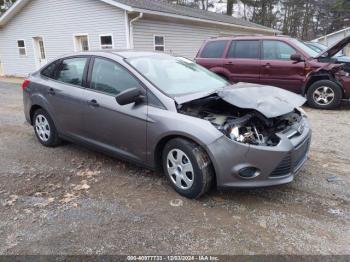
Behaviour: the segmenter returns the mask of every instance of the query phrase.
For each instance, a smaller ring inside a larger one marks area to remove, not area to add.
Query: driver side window
[[[136,78],[132,76],[130,72],[117,63],[110,60],[105,59],[101,58],[95,58],[91,78],[91,83],[90,88],[94,90],[113,95],[117,95],[122,92],[128,89],[133,88],[142,88],[140,84]]]
[[[263,41],[263,59],[266,60],[290,60],[291,55],[296,53],[296,50],[289,45],[280,41],[267,40]]]

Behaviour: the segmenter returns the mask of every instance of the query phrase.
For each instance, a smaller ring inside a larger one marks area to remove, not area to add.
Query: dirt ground
[[[37,142],[32,129],[24,120],[21,90],[19,84],[0,83],[0,254],[190,254],[350,254],[350,105],[345,105],[337,111],[322,111],[305,108],[312,124],[314,134],[309,160],[295,181],[287,185],[251,190],[233,190],[222,192],[214,190],[199,200],[187,200],[176,194],[163,176],[69,143],[54,149],[44,148]]]

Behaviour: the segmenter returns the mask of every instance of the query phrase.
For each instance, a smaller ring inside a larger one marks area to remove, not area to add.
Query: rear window
[[[260,43],[258,40],[240,40],[238,41],[232,41],[232,43],[228,53],[228,57],[231,58],[255,59],[259,59],[259,55]]]
[[[60,66],[59,70],[57,71],[56,78],[58,81],[74,85],[78,85],[81,86],[83,81],[84,73],[88,58],[84,57],[78,57],[74,58],[68,58],[64,60],[63,61]]]
[[[51,78],[55,77],[54,76],[54,74],[58,64],[59,64],[59,61],[56,61],[50,64],[41,71],[41,74],[46,77]]]
[[[220,40],[216,41],[212,41],[208,42],[204,48],[201,53],[201,57],[204,58],[221,58],[224,52],[226,45],[228,41],[226,40]]]

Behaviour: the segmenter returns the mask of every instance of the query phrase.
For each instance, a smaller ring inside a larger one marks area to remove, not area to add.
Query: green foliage
[[[0,17],[13,3],[17,0],[0,0]]]

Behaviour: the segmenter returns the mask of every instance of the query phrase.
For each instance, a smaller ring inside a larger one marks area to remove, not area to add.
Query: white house
[[[0,19],[0,52],[1,70],[0,74],[7,75],[23,76],[39,68],[50,60],[58,56],[75,51],[103,49],[126,49],[133,48],[137,50],[155,51],[164,51],[187,57],[193,58],[205,39],[221,35],[248,34],[276,34],[275,30],[243,20],[228,16],[167,3],[163,0],[18,0]]]
[[[318,42],[327,46],[330,47],[338,42],[347,36],[349,36],[350,34],[350,27],[343,29],[329,34],[318,38],[311,41],[314,42]],[[343,53],[346,55],[350,56],[350,50],[349,46],[343,50]]]

